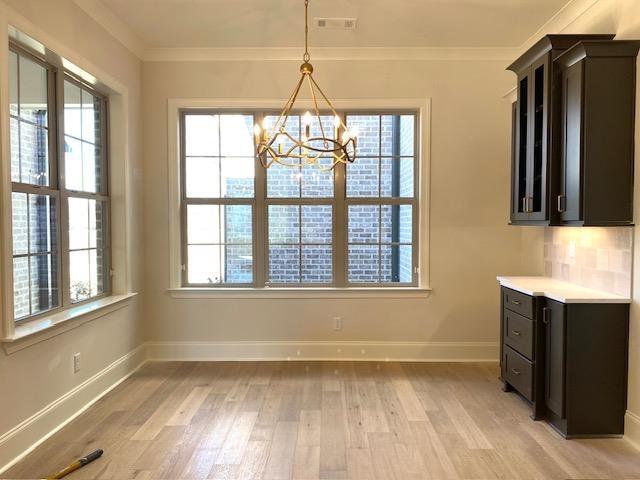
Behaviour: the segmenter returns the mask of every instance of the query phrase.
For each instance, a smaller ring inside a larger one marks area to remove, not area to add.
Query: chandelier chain
[[[305,0],[304,4],[305,6],[305,51],[303,56],[303,60],[307,63],[310,59],[310,56],[308,50],[308,8],[309,0]]]

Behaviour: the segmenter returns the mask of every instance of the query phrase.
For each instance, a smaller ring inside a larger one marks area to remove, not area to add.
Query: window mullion
[[[258,156],[255,154],[255,177],[253,219],[254,217],[253,232],[254,279],[254,285],[257,287],[264,287],[268,278],[268,263],[267,226],[267,211],[266,200],[267,190],[266,185],[267,177],[266,170],[262,165]],[[254,122],[263,126],[264,112],[256,112],[254,115]],[[254,138],[254,148],[258,146],[255,145],[255,135]]]
[[[55,118],[56,122],[55,134],[57,142],[55,152],[57,163],[57,180],[60,191],[59,212],[59,231],[58,236],[60,245],[58,258],[59,262],[59,268],[60,288],[59,290],[60,302],[63,307],[67,307],[71,305],[70,293],[70,264],[69,241],[69,221],[68,202],[69,194],[66,189],[65,167],[64,114],[64,75],[60,74],[56,76],[55,88],[56,112]]]
[[[333,220],[333,247],[332,251],[333,261],[333,282],[336,287],[346,287],[347,257],[348,252],[345,237],[347,229],[346,180],[346,165],[339,162],[334,169],[334,197]],[[338,132],[339,139],[343,133],[341,126]],[[339,112],[340,115],[346,120],[345,112]]]

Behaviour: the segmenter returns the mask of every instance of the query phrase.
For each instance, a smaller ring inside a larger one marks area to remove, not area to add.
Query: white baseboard
[[[246,342],[150,342],[146,343],[149,360],[227,361],[292,360],[308,361],[317,360],[400,361],[443,361],[460,362],[483,361],[497,362],[499,357],[499,344],[492,342],[331,342],[287,341],[259,342],[244,341]]]
[[[82,413],[93,404],[140,368],[146,361],[146,346],[143,344],[121,357],[103,369],[10,430],[0,436],[0,474],[8,469],[27,455],[39,445]]]
[[[632,443],[636,448],[640,449],[640,416],[632,412],[627,410],[625,417],[625,432],[624,437]]]

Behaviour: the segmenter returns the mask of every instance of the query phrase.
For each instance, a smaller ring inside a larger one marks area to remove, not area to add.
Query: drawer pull
[[[511,333],[516,336],[520,336],[521,334],[521,332],[516,330],[512,330]]]
[[[518,375],[520,375],[520,370],[513,368],[511,370],[513,374]]]
[[[551,309],[547,307],[544,307],[543,310],[543,318],[542,320],[544,324],[549,324],[550,320],[550,315]]]
[[[516,305],[520,305],[521,303],[521,302],[516,300],[512,300],[512,303]]]

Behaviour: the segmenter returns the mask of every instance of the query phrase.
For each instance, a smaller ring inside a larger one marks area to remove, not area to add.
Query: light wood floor
[[[640,453],[624,439],[564,441],[544,423],[529,420],[529,408],[515,393],[501,393],[496,364],[477,364],[318,362],[172,363],[150,363],[6,473],[7,478],[38,478],[51,474],[74,459],[99,447],[106,451],[101,459],[70,476],[69,480],[96,478],[127,479],[227,479],[252,478],[275,479],[398,479],[640,479]]]

